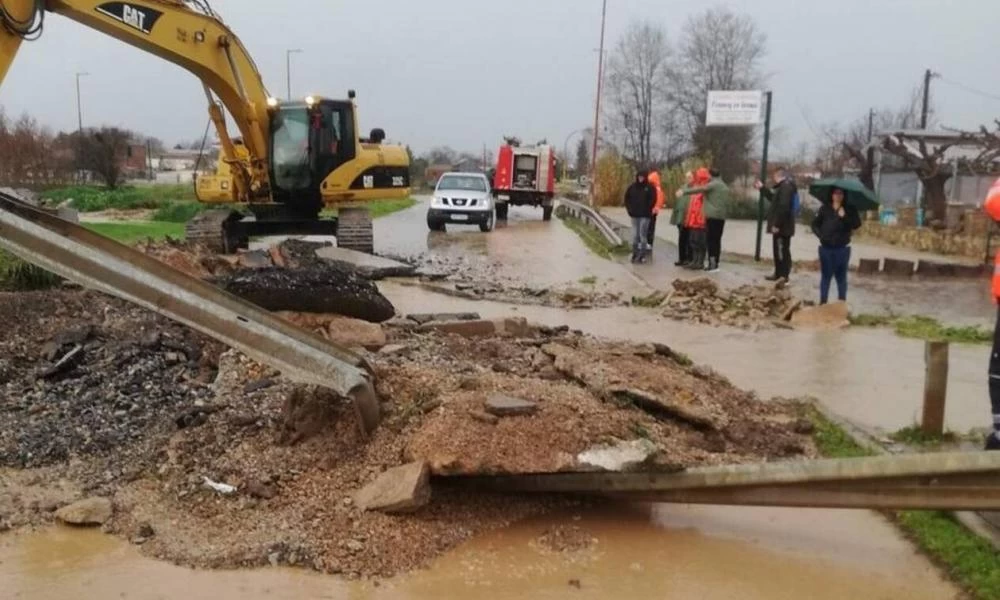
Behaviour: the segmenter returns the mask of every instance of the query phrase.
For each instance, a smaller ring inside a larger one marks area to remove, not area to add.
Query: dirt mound
[[[706,277],[692,280],[676,280],[672,283],[673,291],[658,293],[637,303],[649,306],[656,306],[663,309],[663,316],[673,319],[713,325],[728,325],[743,328],[770,327],[774,319],[783,319],[785,315],[795,305],[796,300],[788,290],[771,286],[745,285],[729,290],[723,290],[713,281]]]
[[[579,453],[629,443],[656,451],[641,467],[666,469],[813,455],[809,437],[794,432],[795,411],[781,403],[763,403],[704,369],[690,366],[667,347],[606,343],[548,327],[509,337],[468,338],[401,326],[385,327],[392,351],[369,354],[387,419],[369,440],[361,439],[350,404],[329,394],[324,401],[232,350],[218,358],[218,375],[209,386],[194,383],[202,375],[184,349],[200,340],[149,313],[91,293],[62,291],[4,297],[12,328],[2,342],[12,357],[12,375],[0,404],[4,420],[3,456],[43,455],[51,465],[37,472],[39,482],[68,481],[91,496],[111,497],[116,508],[108,529],[132,540],[141,539],[143,552],[193,566],[222,567],[286,564],[357,576],[384,576],[418,567],[472,535],[578,501],[564,498],[490,496],[436,481],[430,504],[411,516],[390,516],[358,509],[352,495],[386,470],[421,456],[439,473],[539,472],[584,468]],[[20,523],[52,520],[51,513],[5,500],[0,488],[0,521]],[[531,413],[497,417],[484,408],[498,394],[533,402]],[[36,377],[81,344],[85,351],[80,363],[50,380]],[[586,541],[575,532],[553,532],[546,546],[578,548]],[[91,395],[81,384],[100,370],[108,393]],[[45,437],[69,445],[64,455],[35,444]],[[47,392],[26,403],[19,398],[34,386]],[[142,345],[154,331],[160,334],[159,347]],[[51,360],[40,355],[49,339],[55,347]],[[26,426],[38,435],[20,436]]]
[[[255,269],[240,269],[228,276],[216,279],[215,283],[225,290],[268,310],[275,311],[296,311],[314,313],[332,313],[373,322],[382,322],[393,317],[396,311],[389,300],[383,296],[374,283],[345,268],[331,264],[322,264],[293,270],[275,267]]]

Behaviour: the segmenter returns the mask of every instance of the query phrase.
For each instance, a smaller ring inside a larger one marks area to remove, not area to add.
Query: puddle
[[[276,600],[309,598],[420,599],[484,597],[517,600],[528,598],[627,598],[776,599],[909,598],[913,600],[954,597],[957,592],[880,517],[864,511],[695,507],[658,505],[651,507],[620,507],[579,515],[565,515],[529,521],[480,537],[441,557],[427,570],[379,582],[354,582],[289,568],[223,571],[194,571],[141,557],[135,548],[99,532],[58,527],[34,533],[0,538],[0,572],[5,598],[29,600],[104,600],[109,598],[211,600]],[[550,526],[579,527],[595,540],[588,549],[556,553],[536,541]]]

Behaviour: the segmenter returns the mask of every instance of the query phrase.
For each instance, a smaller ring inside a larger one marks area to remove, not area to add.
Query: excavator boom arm
[[[41,10],[59,14],[183,67],[202,80],[210,101],[210,112],[222,141],[224,160],[231,163],[242,162],[226,130],[224,116],[212,97],[214,93],[229,112],[242,136],[249,158],[244,169],[237,169],[236,185],[244,197],[260,189],[266,190],[269,116],[267,103],[268,95],[260,74],[248,52],[234,33],[214,14],[182,0],[131,0],[127,2],[102,0],[0,0],[0,85],[5,77],[22,41],[40,33]],[[32,20],[38,30],[33,32]]]

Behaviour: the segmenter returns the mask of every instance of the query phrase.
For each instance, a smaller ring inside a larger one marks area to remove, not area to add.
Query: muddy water
[[[183,598],[189,600],[340,598],[364,599],[501,598],[629,598],[776,599],[909,598],[914,600],[954,598],[956,591],[881,518],[866,512],[661,506],[651,508],[622,506],[612,510],[529,521],[476,539],[437,560],[428,570],[380,582],[346,582],[339,578],[283,568],[222,572],[192,571],[141,557],[134,548],[98,532],[56,528],[28,535],[0,537],[0,579],[3,598],[33,600],[125,598],[139,600]],[[554,525],[579,527],[594,539],[590,548],[573,552],[554,552],[537,543],[540,535]]]
[[[887,329],[852,328],[845,331],[807,331],[767,330],[753,332],[722,327],[716,328],[665,319],[651,311],[625,307],[589,310],[571,310],[458,299],[384,281],[379,287],[401,313],[418,312],[431,305],[440,311],[477,311],[485,317],[522,316],[534,322],[551,325],[565,324],[595,335],[632,340],[665,343],[689,355],[697,363],[712,366],[739,387],[757,391],[762,397],[811,395],[817,397],[837,413],[865,427],[893,431],[914,424],[920,416],[924,373],[924,342],[899,337]],[[953,345],[951,349],[945,426],[960,433],[990,425],[985,373],[990,347],[983,345]]]

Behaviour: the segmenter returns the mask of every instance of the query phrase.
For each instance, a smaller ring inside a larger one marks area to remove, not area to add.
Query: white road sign
[[[758,125],[761,121],[763,102],[763,94],[759,91],[710,91],[708,96],[706,126],[741,126]]]

